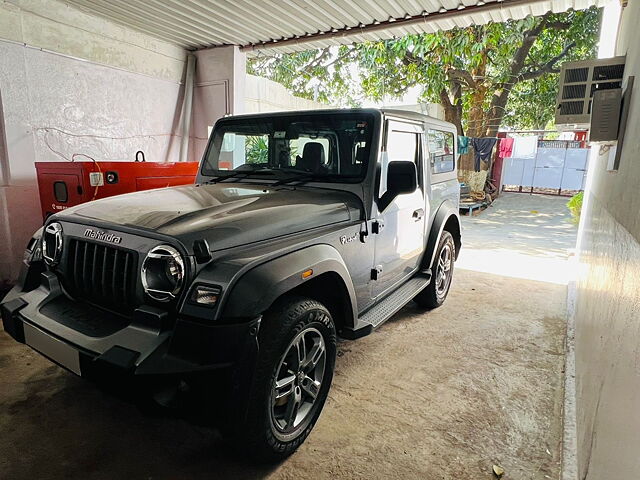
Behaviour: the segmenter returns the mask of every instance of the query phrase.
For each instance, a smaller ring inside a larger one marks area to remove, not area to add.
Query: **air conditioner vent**
[[[595,81],[609,80],[613,80],[622,78],[624,71],[624,64],[618,64],[616,65],[607,65],[594,67],[593,72],[592,80]]]
[[[614,82],[606,82],[592,83],[591,88],[590,97],[592,97],[596,91],[600,91],[621,88],[622,82],[620,81],[616,81]]]
[[[563,90],[562,98],[565,99],[585,98],[586,84],[578,84],[576,85],[566,85]]]
[[[572,115],[581,114],[583,110],[584,102],[582,101],[575,101],[573,102],[565,102],[561,103],[560,108],[560,115]]]
[[[566,72],[565,79],[566,83],[583,82],[587,82],[589,72],[589,68],[574,68],[572,69],[567,69]]]

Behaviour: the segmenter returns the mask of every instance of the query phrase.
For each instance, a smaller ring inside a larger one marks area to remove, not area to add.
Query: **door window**
[[[402,131],[391,130],[387,138],[387,152],[388,162],[399,161],[411,161],[415,163],[418,174],[418,186],[422,189],[423,185],[419,152],[420,139],[417,133]]]
[[[387,153],[390,161],[412,161],[417,164],[417,147],[418,145],[417,134],[408,132],[396,131],[391,131],[387,140]]]
[[[428,133],[429,153],[431,170],[433,174],[449,172],[453,171],[455,166],[454,155],[454,133],[430,129]]]

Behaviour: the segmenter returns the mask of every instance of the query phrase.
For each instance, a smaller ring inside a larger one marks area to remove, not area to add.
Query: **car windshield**
[[[271,179],[282,182],[290,180],[330,182],[357,182],[365,176],[372,141],[373,115],[364,113],[299,115],[252,118],[248,117],[225,121],[215,130],[202,167],[202,175],[223,178],[230,177]]]

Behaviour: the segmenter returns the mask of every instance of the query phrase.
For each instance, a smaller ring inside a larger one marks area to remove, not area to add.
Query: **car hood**
[[[210,185],[192,185],[144,191],[106,198],[67,209],[56,217],[71,217],[74,221],[87,224],[96,223],[113,225],[114,229],[123,226],[156,232],[177,238],[190,250],[195,240],[206,239],[212,251],[269,239],[314,228],[361,218],[361,204],[357,196],[348,192],[326,189],[282,186],[274,188],[262,185],[218,183]]]

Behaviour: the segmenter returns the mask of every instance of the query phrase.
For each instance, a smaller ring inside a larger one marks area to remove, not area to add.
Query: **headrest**
[[[297,167],[308,171],[317,172],[324,163],[324,146],[318,142],[309,142],[304,145],[302,157],[297,161]]]

